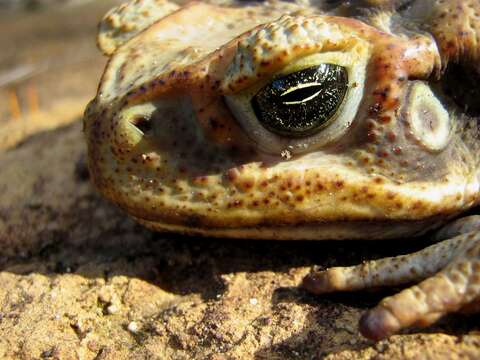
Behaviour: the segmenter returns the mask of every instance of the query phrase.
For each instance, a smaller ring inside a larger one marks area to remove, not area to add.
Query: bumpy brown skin
[[[111,11],[100,25],[98,44],[110,58],[97,94],[85,113],[85,127],[92,178],[99,190],[140,222],[153,229],[214,236],[267,239],[386,239],[418,236],[446,222],[479,202],[478,118],[468,112],[468,104],[456,104],[444,93],[443,74],[453,62],[465,71],[475,73],[479,57],[480,1],[442,0],[392,1],[380,0],[337,2],[312,1],[311,6],[275,1],[263,3],[190,3],[182,7],[163,1],[138,0]],[[364,316],[359,327],[366,336],[379,340],[409,325],[427,325],[448,312],[474,308],[480,297],[480,237],[477,233],[477,219],[465,226],[455,225],[450,232],[451,239],[416,254],[314,273],[304,281],[307,288],[318,293],[399,284],[430,277],[425,281],[385,301]],[[337,120],[317,134],[300,140],[267,134],[261,124],[248,125],[247,114],[234,113],[226,101],[272,79],[286,67],[318,54],[332,54],[330,63],[344,55],[353,75],[346,98],[358,99],[340,109]]]

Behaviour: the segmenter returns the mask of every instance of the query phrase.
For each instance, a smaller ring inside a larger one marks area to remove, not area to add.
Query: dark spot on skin
[[[366,125],[367,129],[369,130],[373,130],[376,126],[375,122],[371,121],[368,121]]]
[[[397,135],[393,132],[391,131],[387,133],[387,139],[391,142],[393,142],[397,139]]]
[[[234,169],[229,169],[226,174],[227,179],[231,182],[234,182],[238,177],[237,171]]]
[[[395,147],[394,146],[393,151],[396,155],[400,155],[402,152],[402,151],[401,147]]]
[[[246,189],[252,189],[254,185],[254,182],[251,180],[245,180],[243,183],[243,187]]]
[[[375,142],[378,140],[377,134],[374,132],[368,132],[367,137],[369,141],[374,143]]]
[[[390,123],[391,122],[391,118],[388,116],[380,116],[379,118],[379,122],[383,123],[384,124]]]

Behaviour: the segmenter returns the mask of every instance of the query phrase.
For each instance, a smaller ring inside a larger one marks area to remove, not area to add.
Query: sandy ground
[[[95,47],[96,25],[106,11],[114,4],[120,3],[119,0],[101,0],[96,2],[62,1],[53,1],[55,5],[35,11],[8,11],[0,6],[0,124],[12,120],[20,120],[38,111],[49,111],[64,102],[86,102],[94,96],[99,78],[106,60]]]

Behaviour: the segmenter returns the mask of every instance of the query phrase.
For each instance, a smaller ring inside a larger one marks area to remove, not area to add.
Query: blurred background
[[[48,123],[67,123],[81,115],[87,102],[93,97],[106,60],[104,56],[97,50],[95,40],[97,23],[111,7],[122,2],[121,0],[0,0],[0,128],[10,127],[23,128],[21,122],[39,123],[38,127],[48,127]],[[13,130],[9,129],[10,137],[11,142]],[[0,149],[2,144],[2,139],[0,135]]]

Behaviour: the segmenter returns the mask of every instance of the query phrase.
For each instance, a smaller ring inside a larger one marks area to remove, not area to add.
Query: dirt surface
[[[65,5],[75,3],[84,3],[93,0],[0,0],[0,10],[5,11],[37,11],[50,8],[52,6]]]
[[[151,232],[137,225],[122,212],[98,195],[89,183],[85,160],[85,148],[79,115],[88,97],[92,96],[104,61],[94,48],[94,29],[78,24],[95,24],[109,1],[103,0],[74,8],[78,17],[64,18],[71,7],[60,8],[52,12],[52,20],[39,20],[40,30],[32,32],[32,17],[44,16],[40,13],[26,15],[25,21],[1,20],[1,28],[18,29],[19,40],[10,39],[1,31],[0,43],[7,51],[0,54],[0,73],[5,74],[19,64],[28,63],[29,53],[34,64],[44,56],[61,58],[66,67],[49,66],[44,72],[0,86],[0,103],[12,88],[21,95],[30,82],[43,92],[53,91],[54,96],[47,95],[37,111],[25,113],[18,120],[11,120],[11,114],[0,118],[0,239],[0,359],[373,359],[480,359],[480,316],[452,316],[427,329],[415,329],[376,344],[366,340],[357,333],[357,323],[363,311],[398,289],[318,297],[309,294],[298,288],[300,280],[314,266],[348,265],[367,259],[409,252],[422,247],[425,243],[400,241],[387,243],[349,242],[286,242],[191,238]],[[13,44],[29,39],[30,49],[13,50]],[[91,60],[77,63],[70,61],[75,56]],[[8,102],[0,105],[4,114]],[[56,32],[48,26],[56,22]],[[62,25],[66,30],[57,34]]]

